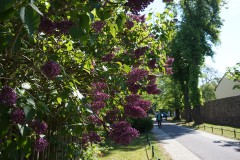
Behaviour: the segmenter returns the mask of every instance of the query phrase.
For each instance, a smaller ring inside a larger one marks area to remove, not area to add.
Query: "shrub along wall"
[[[235,97],[231,97],[215,100],[206,102],[202,108],[201,106],[201,114],[203,122],[215,124],[232,126],[235,127],[240,127],[240,96],[233,96]]]

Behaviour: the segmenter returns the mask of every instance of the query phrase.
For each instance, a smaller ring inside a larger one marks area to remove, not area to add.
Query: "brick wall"
[[[239,127],[240,127],[240,96],[233,96],[235,97],[230,97],[206,102],[202,108],[201,106],[201,114],[203,122],[215,124],[232,126]]]

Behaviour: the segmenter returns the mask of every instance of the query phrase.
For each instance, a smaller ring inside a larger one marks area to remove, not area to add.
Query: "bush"
[[[132,127],[138,130],[140,133],[147,132],[151,131],[153,127],[153,121],[151,117],[145,117],[147,118],[136,119],[132,119]]]

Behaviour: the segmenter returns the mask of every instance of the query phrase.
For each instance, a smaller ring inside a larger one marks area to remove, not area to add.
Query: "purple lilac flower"
[[[144,21],[145,23],[146,17],[145,19],[145,15],[141,15],[131,14],[129,15],[132,20],[143,23]]]
[[[94,101],[104,101],[108,99],[109,97],[109,95],[105,93],[96,91],[97,92],[93,92],[93,95]]]
[[[124,145],[128,145],[132,140],[133,139],[139,136],[139,132],[136,129],[132,128],[130,124],[125,121],[121,121],[112,125],[112,128],[109,134],[109,136],[113,139],[115,143]]]
[[[106,117],[105,115],[104,119],[106,122],[111,124],[115,122],[120,119],[119,114],[119,110],[117,109],[112,109],[114,110],[110,110],[106,112]]]
[[[19,108],[16,108],[12,110],[11,115],[11,120],[15,123],[22,124],[20,125],[24,124],[25,120],[25,114],[23,110]]]
[[[125,5],[129,7],[132,13],[137,14],[139,13],[137,12],[144,11],[145,7],[146,9],[149,4],[150,4],[155,0],[128,0],[128,1]]]
[[[134,118],[143,118],[147,116],[147,114],[145,110],[139,106],[125,105],[124,108],[124,112],[126,116]]]
[[[96,91],[101,91],[107,88],[107,86],[105,82],[95,82],[91,84],[92,89]]]
[[[83,133],[82,139],[82,143],[85,144],[89,142],[92,143],[96,143],[101,142],[101,137],[95,132],[91,131],[90,133],[84,134]]]
[[[141,47],[137,49],[134,51],[134,54],[136,58],[140,58],[140,56],[144,55],[148,48],[149,47]]]
[[[1,91],[0,96],[0,103],[8,106],[13,106],[15,105],[17,100],[17,96],[14,90],[11,88],[7,86],[4,86]]]
[[[101,101],[94,101],[91,105],[91,107],[93,111],[97,111],[105,107],[106,105],[106,103]]]
[[[38,134],[44,134],[42,133],[46,132],[48,125],[46,123],[39,120],[33,120],[30,125],[31,128]]]
[[[140,96],[136,94],[133,94],[126,96],[125,101],[126,99],[127,103],[132,103],[138,101],[140,98]]]
[[[34,145],[34,149],[38,152],[44,151],[48,145],[47,139],[46,141],[44,138],[37,138],[35,141]]]
[[[130,29],[134,26],[134,22],[129,20],[125,23],[125,24],[128,29]]]
[[[45,63],[42,68],[43,73],[50,79],[54,79],[56,76],[60,74],[61,68],[60,70],[60,66],[57,62],[51,61],[49,61]]]
[[[167,67],[172,66],[172,64],[174,60],[174,58],[167,57],[166,63],[165,66]]]
[[[172,75],[173,74],[172,67],[168,67],[166,68],[166,72],[168,75]]]
[[[100,33],[105,25],[105,22],[103,21],[95,21],[92,25],[92,26],[95,31],[95,32]]]
[[[102,61],[107,62],[109,62],[116,56],[112,53],[108,53],[110,54],[106,54],[106,55],[102,57]]]
[[[128,83],[128,88],[132,93],[136,94],[141,87],[141,85],[132,83],[130,83],[129,85]]]
[[[148,94],[159,94],[161,91],[158,89],[156,84],[149,84],[148,86],[147,84],[146,90]]]
[[[149,61],[148,64],[149,68],[153,69],[156,68],[157,68],[156,59],[153,59]]]
[[[151,103],[150,101],[144,100],[140,100],[136,102],[136,105],[141,107],[144,111],[148,111],[150,109]]]
[[[135,83],[140,80],[144,79],[148,74],[148,71],[144,70],[145,69],[134,68],[127,76],[128,80],[127,78],[127,83]]]

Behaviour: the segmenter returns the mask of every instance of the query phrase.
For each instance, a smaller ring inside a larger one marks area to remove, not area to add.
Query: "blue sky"
[[[223,25],[221,29],[220,40],[221,38],[221,44],[213,48],[216,54],[215,54],[213,58],[207,57],[205,61],[207,65],[212,67],[218,71],[221,76],[225,73],[227,67],[231,67],[235,65],[238,62],[240,62],[240,0],[228,0],[228,4],[222,10],[220,15],[223,20],[224,20]],[[162,12],[164,8],[165,4],[160,0],[155,0],[145,11],[144,13],[146,13],[150,11],[150,10],[156,12]]]

